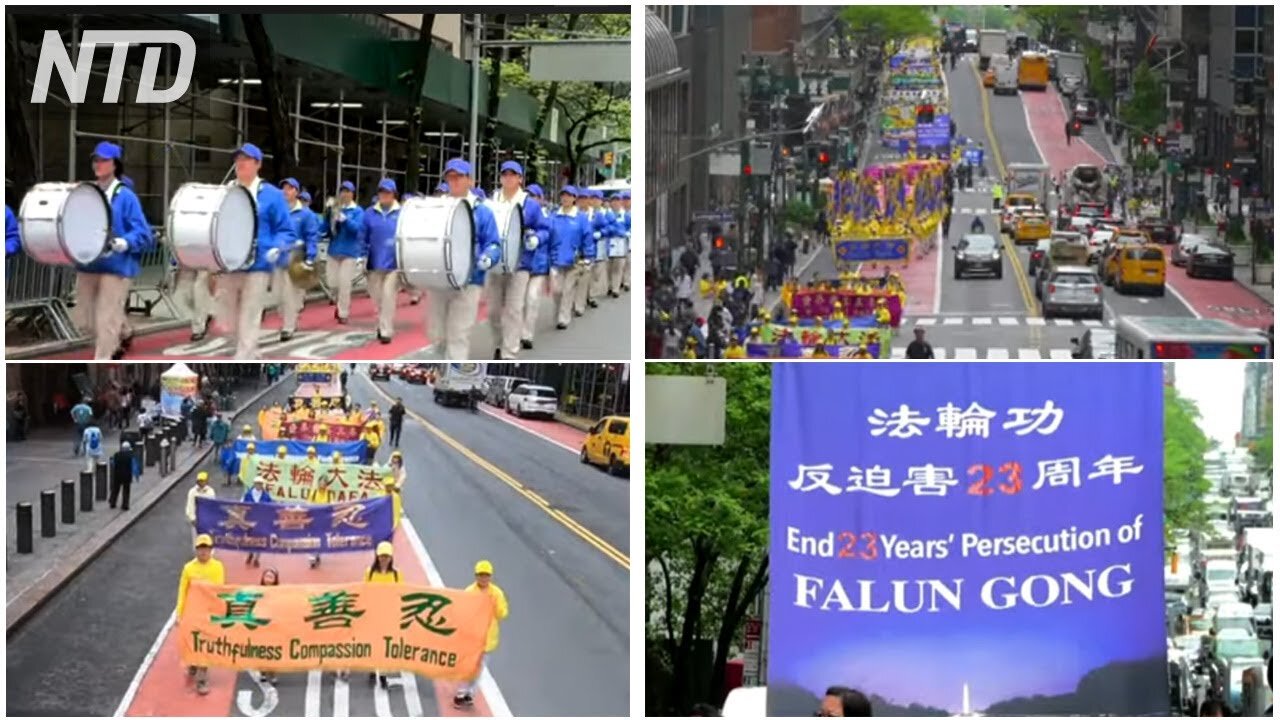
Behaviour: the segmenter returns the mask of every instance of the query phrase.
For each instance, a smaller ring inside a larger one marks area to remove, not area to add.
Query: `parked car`
[[[1098,104],[1096,100],[1089,98],[1076,101],[1073,111],[1073,119],[1083,123],[1093,124],[1097,122],[1098,110]]]
[[[1147,219],[1142,221],[1138,225],[1139,229],[1145,231],[1150,238],[1152,242],[1163,244],[1173,244],[1177,241],[1178,235],[1178,228],[1172,223],[1163,219]]]
[[[1062,266],[1053,270],[1046,278],[1041,291],[1042,313],[1045,318],[1067,315],[1079,315],[1101,320],[1104,314],[1101,282],[1091,268],[1084,266]]]
[[[589,431],[583,442],[580,454],[581,463],[606,466],[611,473],[617,475],[626,475],[629,471],[630,447],[629,418],[620,416],[607,416],[598,421]]]
[[[558,408],[558,398],[555,390],[550,387],[524,383],[512,389],[506,398],[506,406],[507,412],[521,418],[530,415],[540,415],[549,419],[554,417]]]
[[[1043,239],[1038,241],[1035,247],[1031,249],[1027,266],[1029,275],[1035,275],[1037,271],[1043,264],[1046,259],[1052,239]]]
[[[982,234],[966,234],[959,240],[958,244],[952,247],[954,260],[954,278],[958,280],[967,274],[980,273],[990,273],[997,279],[1002,278],[1003,261],[1001,257],[1000,248],[994,237]]]
[[[1176,266],[1185,266],[1190,258],[1191,252],[1194,248],[1203,243],[1211,242],[1209,238],[1195,233],[1184,233],[1174,247],[1171,254],[1171,262]]]
[[[1091,328],[1085,332],[1081,338],[1071,338],[1073,348],[1072,355],[1073,359],[1115,359],[1116,332],[1108,328]]]
[[[1187,262],[1187,276],[1195,278],[1216,277],[1232,281],[1234,274],[1234,257],[1231,251],[1222,245],[1215,243],[1199,243],[1192,252]]]

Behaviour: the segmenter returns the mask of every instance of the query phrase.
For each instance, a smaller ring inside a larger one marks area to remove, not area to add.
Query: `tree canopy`
[[[1205,527],[1206,521],[1203,497],[1212,487],[1204,474],[1204,455],[1211,447],[1211,443],[1199,426],[1200,414],[1194,402],[1180,395],[1174,387],[1166,385],[1164,411],[1164,484],[1165,530],[1167,536],[1175,529],[1193,529]]]
[[[892,40],[903,40],[922,35],[931,36],[935,34],[935,29],[930,12],[926,6],[902,5],[860,5],[844,7],[839,15],[852,35],[869,35],[881,42]]]
[[[1123,121],[1145,133],[1150,133],[1166,120],[1168,113],[1161,76],[1150,68],[1149,64],[1144,58],[1135,69],[1132,84],[1132,97],[1120,107],[1120,116]]]
[[[1030,23],[1036,26],[1038,38],[1045,42],[1054,42],[1066,35],[1081,36],[1082,16],[1088,12],[1087,8],[1079,6],[1021,6],[1018,10],[1019,15]]]
[[[745,613],[767,583],[771,366],[763,363],[719,363],[714,370],[726,380],[726,434],[723,446],[646,446],[645,484],[646,564],[650,569],[646,591],[646,648],[664,678],[651,678],[646,714],[688,714],[692,703],[718,701],[730,648],[738,638]],[[686,363],[648,363],[647,375],[705,375],[707,365]],[[698,645],[710,639],[718,642],[714,659],[694,653]]]

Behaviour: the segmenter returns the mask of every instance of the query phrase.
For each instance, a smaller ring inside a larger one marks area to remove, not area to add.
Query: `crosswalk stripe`
[[[1070,349],[1056,348],[1049,350],[1049,358],[1052,360],[1072,360],[1072,353]]]
[[[937,318],[931,317],[923,317],[917,319],[915,323],[917,325],[926,326],[924,325],[930,326],[935,325],[937,321]]]
[[[1069,326],[1074,325],[1074,320],[1067,318],[1057,318],[1053,320],[1054,325],[1059,326]]]
[[[992,325],[993,319],[989,317],[976,317],[972,319],[972,324],[978,326],[987,326]]]
[[[958,317],[949,317],[943,319],[943,326],[949,326],[962,325],[964,321],[964,318]]]
[[[906,347],[892,347],[891,350],[891,359],[905,359]]]
[[[1031,326],[1045,326],[1046,322],[1045,318],[1041,317],[1027,317],[1026,320],[1027,324]]]
[[[972,360],[977,359],[978,356],[976,348],[968,347],[961,348],[956,348],[954,352],[954,359],[961,360]]]
[[[1018,324],[1018,318],[1002,316],[998,318],[999,324],[1003,326],[1012,326]]]
[[[1010,354],[1007,348],[989,348],[987,355],[987,360],[1006,360],[1010,358]]]
[[[1086,319],[1081,321],[1084,326],[1091,327],[1100,327],[1103,325],[1102,321],[1097,320],[1093,319]]]
[[[1040,359],[1041,355],[1039,350],[1034,348],[1021,348],[1017,351],[1019,360],[1031,360]]]

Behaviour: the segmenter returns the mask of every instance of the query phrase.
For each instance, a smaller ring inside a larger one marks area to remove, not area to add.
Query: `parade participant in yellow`
[[[715,296],[718,298],[727,292],[729,285],[727,281],[723,279],[721,279],[715,283]]]
[[[403,489],[407,476],[407,472],[404,466],[403,456],[400,450],[394,450],[391,454],[388,464],[392,477],[395,479],[397,489]]]
[[[837,300],[833,306],[834,313],[833,311],[832,319],[836,321],[842,321],[846,319],[843,309],[843,304]]]
[[[730,338],[729,345],[724,352],[724,359],[746,359],[746,354],[745,349],[739,342],[736,336]]]
[[[393,528],[398,528],[399,523],[402,515],[402,500],[399,487],[397,487],[395,476],[387,476],[383,482],[383,494],[392,498],[393,510]]]
[[[276,458],[279,460],[287,460],[287,448],[284,444],[277,446]]]
[[[364,458],[361,464],[372,464],[376,456],[377,451],[380,445],[380,437],[373,427],[366,425],[363,430],[359,439],[364,441],[366,445]]]
[[[757,326],[752,326],[749,331],[748,342],[754,344],[761,342],[761,328]]]
[[[251,442],[247,444],[245,456],[240,463],[238,475],[239,480],[243,483],[248,477],[249,467],[254,464],[256,457],[256,443]],[[226,484],[232,484],[230,481]]]
[[[468,592],[474,592],[486,594],[492,599],[494,611],[487,638],[485,650],[485,657],[498,649],[500,638],[499,623],[507,618],[509,613],[509,606],[503,590],[492,581],[493,567],[488,560],[477,561],[474,569],[475,581],[464,590]],[[454,697],[454,706],[467,707],[473,705],[473,695],[480,672],[470,681],[459,684]],[[484,670],[486,660],[482,657],[480,673]]]
[[[874,356],[869,351],[866,343],[861,343],[852,356],[855,359],[874,359]]]
[[[330,442],[329,436],[330,438],[329,428],[327,424],[320,423],[316,427],[314,442],[325,443]]]
[[[875,322],[881,327],[888,327],[891,322],[891,313],[884,298],[880,298],[876,302],[874,313]]]
[[[794,298],[795,288],[793,281],[789,280],[783,284],[780,292],[780,296],[784,306],[790,309]]]
[[[331,504],[337,500],[335,494],[331,491],[329,486],[331,482],[322,475],[316,478],[317,485],[311,492],[308,498],[309,503],[317,505],[324,505]],[[320,564],[320,556],[318,553],[310,556],[310,567],[314,569]],[[342,454],[335,452],[333,462],[336,465],[340,464]]]
[[[251,441],[256,440],[253,430],[251,426],[247,424],[243,426],[242,431],[240,435],[240,440],[244,440]]]
[[[175,612],[175,616],[180,619],[184,609],[190,587],[192,582],[202,582],[214,585],[225,584],[225,570],[221,562],[213,557],[213,540],[208,534],[199,534],[194,541],[195,558],[185,564],[180,575]],[[207,695],[209,691],[208,680],[208,667],[188,666],[188,676],[195,677],[197,694]]]
[[[314,467],[318,467],[320,463],[320,459],[318,457],[318,452],[314,445],[312,445],[307,447],[306,456],[304,462]]]
[[[697,359],[697,342],[695,338],[690,337],[686,339],[686,343],[683,355],[683,359]]]
[[[365,583],[400,583],[402,579],[399,570],[395,568],[393,559],[394,553],[394,548],[391,542],[383,541],[377,545],[373,564],[365,570],[364,579]],[[383,689],[387,688],[386,674],[378,672],[370,672],[369,679],[372,684],[376,679]]]
[[[816,359],[829,358],[831,357],[826,350],[824,344],[818,344],[814,349],[813,353],[811,357]]]
[[[699,295],[705,298],[709,297],[712,291],[713,285],[711,278],[709,274],[704,274],[699,281]]]

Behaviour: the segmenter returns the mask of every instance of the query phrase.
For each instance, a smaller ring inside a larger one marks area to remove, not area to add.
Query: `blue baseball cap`
[[[631,194],[629,190],[625,190],[618,194],[622,199],[627,200],[631,199]]]
[[[472,193],[481,200],[487,200],[487,193],[482,189],[477,187],[472,189]]]
[[[539,185],[535,184],[531,184],[527,189],[528,194],[535,197],[543,198],[543,190]]]
[[[436,192],[449,192],[449,187],[446,182],[440,182],[436,187]]]
[[[618,192],[611,195],[608,199],[610,201],[620,201],[623,199],[622,192]]]
[[[455,158],[450,160],[446,163],[444,173],[446,176],[451,172],[461,175],[470,176],[472,172],[472,168],[470,164],[461,158]]]
[[[379,182],[378,189],[379,192],[384,191],[390,192],[394,194],[397,193],[396,183],[391,178],[385,178]]]
[[[257,146],[251,143],[245,143],[233,153],[233,158],[236,156],[243,155],[259,162],[263,161],[263,153]]]
[[[500,174],[508,172],[512,172],[523,177],[523,170],[519,163],[510,160],[502,163],[500,167]]]
[[[299,199],[308,204],[312,202],[312,197],[308,191],[303,190],[298,194]]]
[[[578,191],[575,187],[570,185],[566,185],[560,190],[560,195],[564,195],[567,194],[575,197],[578,196]]]
[[[300,183],[293,177],[288,177],[283,180],[280,185],[282,189],[286,185],[292,185],[295,189],[300,191],[301,189]]]
[[[112,159],[119,159],[123,156],[121,147],[111,142],[104,141],[97,144],[94,149],[91,158]]]
[[[340,186],[340,190],[344,190],[349,191],[355,193],[355,188],[354,184],[350,181],[343,181]]]

